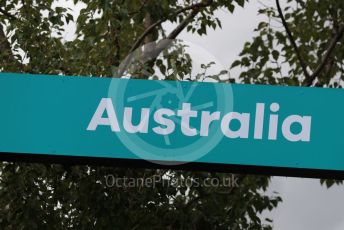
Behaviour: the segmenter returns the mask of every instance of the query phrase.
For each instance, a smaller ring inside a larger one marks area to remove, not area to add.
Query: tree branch
[[[199,12],[199,10],[192,10],[192,12],[177,26],[167,37],[167,39],[175,39],[182,31],[193,19]]]
[[[213,2],[213,0],[207,0],[204,2],[198,3],[180,9],[173,13],[174,16],[186,11],[193,10],[166,38],[161,40],[154,48],[150,50],[149,55],[146,51],[142,56],[140,61],[145,62],[147,58],[152,57],[157,57],[165,48],[171,44],[171,40],[175,39],[180,33],[195,16],[199,13],[201,9],[211,5]],[[152,32],[155,27],[161,25],[162,22],[166,21],[170,17],[164,18],[166,19],[161,19],[154,23],[146,29],[143,33],[136,41],[130,50],[128,55],[121,66],[119,68],[118,73],[118,77],[122,77],[126,69],[132,60],[134,56],[134,52],[141,44],[145,39],[148,34]]]
[[[310,79],[310,75],[307,70],[307,65],[303,58],[302,57],[301,53],[290,30],[288,25],[283,14],[280,4],[279,0],[276,0],[277,9],[279,14],[279,16],[285,29],[288,36],[288,38],[293,48],[294,49],[301,66],[301,67],[306,79]]]
[[[171,32],[166,38],[158,42],[158,43],[152,51],[143,55],[143,59],[144,61],[147,55],[150,56],[157,57],[163,50],[169,46],[172,42],[183,30],[193,19],[199,12],[199,8],[195,9],[193,9],[191,13]]]
[[[332,39],[329,44],[329,46],[321,60],[320,64],[317,67],[313,73],[309,78],[306,78],[303,85],[308,86],[314,85],[313,84],[316,78],[321,72],[327,64],[335,48],[337,43],[340,41],[343,36],[344,32],[344,24],[339,27],[338,31]]]
[[[130,53],[136,50],[144,40],[147,35],[152,32],[155,27],[159,25],[164,21],[167,19],[163,20],[161,19],[159,20],[151,25],[151,26],[146,29],[140,37],[136,40],[134,44],[131,48],[129,52]]]
[[[136,40],[134,44],[131,48],[129,52],[130,53],[136,50],[141,44],[144,40],[147,35],[152,32],[154,28],[160,25],[169,18],[173,16],[175,17],[176,16],[180,14],[189,10],[198,11],[199,11],[200,8],[203,8],[209,6],[214,1],[210,0],[206,1],[208,2],[203,2],[187,6],[178,10],[171,15],[163,19],[161,19],[154,23],[144,31],[140,37]]]

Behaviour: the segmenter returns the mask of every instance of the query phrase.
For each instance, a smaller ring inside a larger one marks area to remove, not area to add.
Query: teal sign
[[[198,163],[299,169],[344,171],[344,108],[342,104],[344,100],[344,91],[340,89],[329,89],[250,85],[142,80],[134,80],[111,78],[77,77],[32,75],[0,73],[0,152],[8,154],[30,154],[33,158],[39,154],[57,156],[113,159],[157,161],[161,164],[171,165],[182,164],[187,162]]]

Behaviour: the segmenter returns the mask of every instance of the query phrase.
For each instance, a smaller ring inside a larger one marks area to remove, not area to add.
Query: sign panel
[[[212,83],[201,83],[103,78],[32,75],[0,73],[0,156],[23,155],[27,154],[34,159],[41,156],[85,157],[89,159],[119,160],[156,162],[167,167],[171,167],[189,162],[193,164],[205,164],[209,169],[214,165],[221,165],[225,168],[238,167],[244,172],[251,172],[250,167],[258,169],[264,173],[272,173],[281,169],[317,171],[344,172],[344,108],[342,104],[344,100],[344,91],[340,89],[330,89]]]

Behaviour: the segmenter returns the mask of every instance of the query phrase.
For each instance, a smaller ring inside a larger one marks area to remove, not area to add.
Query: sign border
[[[175,165],[175,161],[173,165],[168,165],[166,161],[163,161],[164,164],[159,164],[160,161],[149,161],[142,159],[133,159],[115,158],[97,157],[75,156],[39,154],[23,153],[0,152],[0,161],[31,163],[54,164],[71,165],[69,166],[78,165],[86,165],[110,167],[131,168],[165,169],[177,170],[196,171],[217,172],[241,174],[252,175],[279,176],[320,179],[327,179],[344,180],[344,171],[336,170],[313,169],[265,166],[242,165],[232,164],[211,163],[189,162],[188,163],[178,162],[183,164]]]

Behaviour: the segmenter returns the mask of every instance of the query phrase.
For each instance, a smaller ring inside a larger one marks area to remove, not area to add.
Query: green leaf
[[[277,50],[273,50],[272,53],[272,55],[275,61],[276,60],[277,61],[279,57],[279,52]]]
[[[232,69],[235,68],[235,67],[240,65],[241,63],[241,61],[237,60],[233,62],[230,68]]]
[[[246,0],[235,0],[238,4],[239,5],[242,7],[244,7],[245,1]]]

